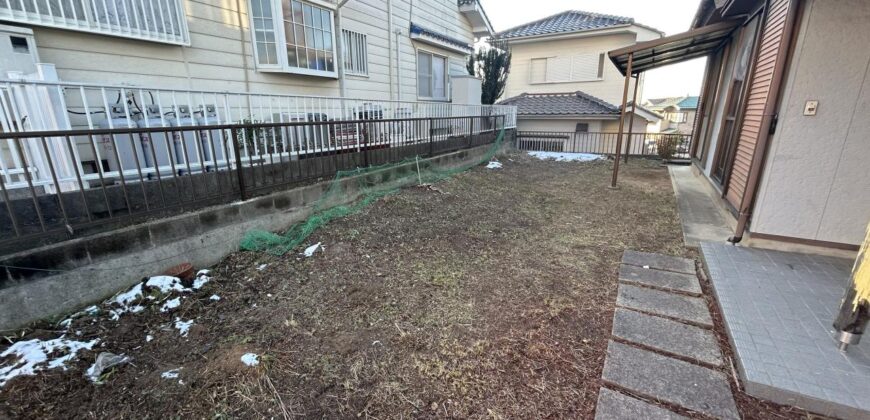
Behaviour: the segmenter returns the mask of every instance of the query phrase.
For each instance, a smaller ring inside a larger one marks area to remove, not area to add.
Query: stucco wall
[[[859,245],[870,217],[870,107],[870,78],[868,74],[870,55],[870,2],[863,0],[813,0],[807,2],[795,53],[785,86],[777,131],[773,138],[750,228],[753,232]],[[808,100],[819,100],[818,115],[803,116],[804,103]]]
[[[643,28],[632,27],[634,32],[623,31],[609,35],[587,36],[553,40],[541,39],[534,42],[511,42],[512,66],[503,98],[508,98],[524,93],[546,93],[582,91],[616,105],[621,104],[624,84],[624,78],[610,60],[605,55],[603,77],[599,80],[582,82],[530,83],[531,59],[574,55],[586,53],[600,54],[641,41],[660,37],[657,33]],[[642,81],[637,97],[642,97]],[[631,90],[635,85],[631,81]]]
[[[572,119],[568,120],[550,119],[518,119],[517,126],[517,131],[545,131],[568,132],[574,132],[576,128],[576,124],[580,122],[589,123],[589,132],[601,132],[603,121],[599,120],[588,120]]]
[[[257,71],[253,58],[247,0],[184,0],[183,4],[190,32],[191,45],[186,47],[64,30],[32,26],[41,60],[56,65],[61,80],[187,89],[338,96],[339,90],[338,79]],[[402,31],[399,37],[401,70],[396,70],[396,58],[388,60],[390,48],[396,48],[388,42],[388,9],[386,0],[352,0],[342,8],[342,25],[346,29],[367,34],[369,75],[365,77],[346,76],[347,96],[377,99],[389,99],[391,81],[389,65],[393,67],[392,85],[395,99],[401,90],[401,100],[417,100],[416,48],[423,48],[449,57],[451,74],[466,74],[464,55],[410,40],[408,33],[410,21],[452,37],[473,42],[471,25],[458,10],[457,2],[440,0],[393,0],[393,27]],[[401,89],[396,82],[401,78]]]

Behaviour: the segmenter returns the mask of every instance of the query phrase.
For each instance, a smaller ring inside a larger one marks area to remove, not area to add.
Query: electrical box
[[[32,29],[5,25],[0,25],[0,77],[4,78],[8,78],[10,72],[27,75],[36,73],[39,57]]]
[[[805,103],[804,114],[806,116],[815,116],[817,113],[819,102],[820,101],[814,100],[809,100]]]

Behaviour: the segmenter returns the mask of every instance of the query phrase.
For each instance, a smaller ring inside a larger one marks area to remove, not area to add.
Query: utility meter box
[[[39,61],[39,57],[32,29],[5,25],[0,25],[0,77],[7,78],[10,72],[25,74],[33,74],[37,72],[37,64]]]

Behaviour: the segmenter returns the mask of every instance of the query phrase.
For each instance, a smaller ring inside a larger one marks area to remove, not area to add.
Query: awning
[[[736,19],[717,23],[670,36],[640,43],[608,52],[609,57],[624,76],[626,72],[629,55],[633,55],[631,74],[638,74],[659,67],[677,63],[709,55],[725,43],[732,32],[743,20]]]

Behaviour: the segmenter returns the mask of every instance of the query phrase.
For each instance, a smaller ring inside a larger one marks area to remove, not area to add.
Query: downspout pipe
[[[345,107],[344,100],[347,96],[347,92],[346,88],[344,62],[343,58],[344,54],[344,50],[342,28],[342,15],[341,8],[350,0],[343,0],[336,6],[335,17],[335,29],[336,55],[335,60],[339,78],[339,87],[342,106],[342,114],[344,113]]]

